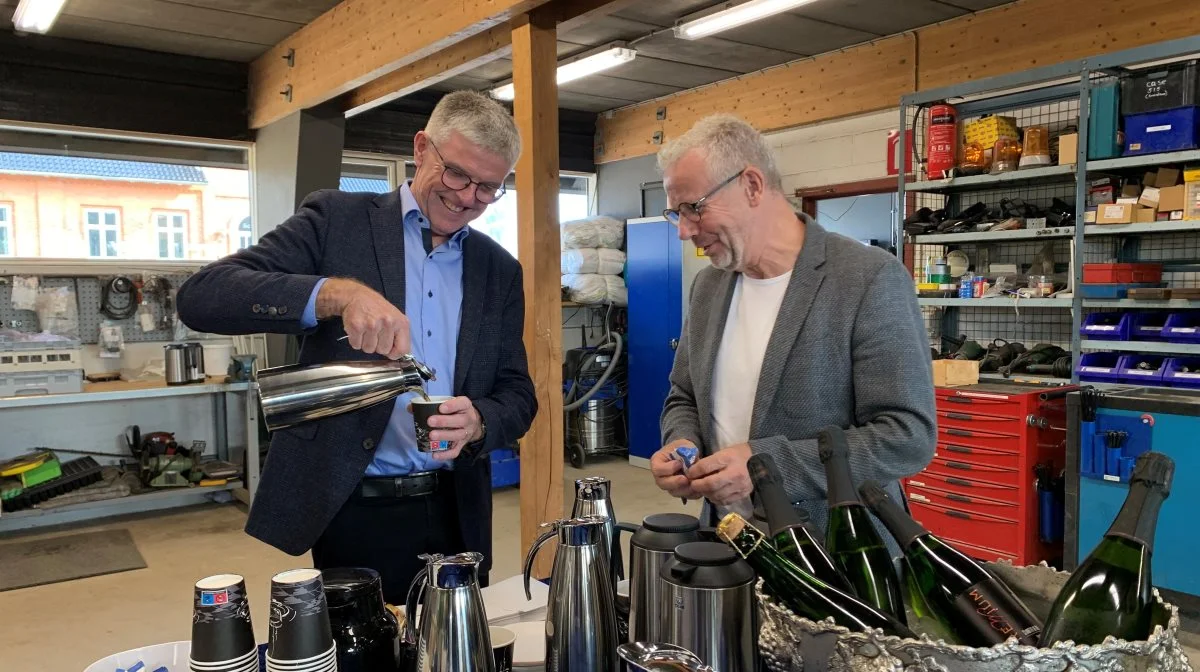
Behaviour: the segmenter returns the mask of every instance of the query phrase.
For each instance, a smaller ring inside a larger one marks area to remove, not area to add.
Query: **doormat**
[[[35,540],[0,543],[0,592],[143,568],[147,566],[127,529],[96,531]]]

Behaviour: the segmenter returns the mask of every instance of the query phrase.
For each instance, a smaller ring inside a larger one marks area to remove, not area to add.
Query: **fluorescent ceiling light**
[[[632,61],[638,53],[624,42],[617,42],[563,61],[557,68],[556,81],[559,85],[610,69],[618,65]],[[510,101],[515,97],[514,85],[510,82],[492,90],[493,95],[498,99]]]
[[[34,33],[47,33],[53,25],[67,0],[20,0],[13,18],[14,27],[17,32]]]
[[[674,28],[675,37],[683,39],[697,39],[730,29],[813,2],[816,0],[749,0],[739,3],[730,2],[719,6],[724,8],[717,11],[707,10],[678,20]]]

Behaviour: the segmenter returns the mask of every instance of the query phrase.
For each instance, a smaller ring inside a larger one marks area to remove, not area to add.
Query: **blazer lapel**
[[[755,436],[758,426],[771,407],[787,360],[800,334],[825,275],[822,267],[825,260],[826,235],[824,229],[815,223],[808,223],[805,243],[797,260],[765,352],[757,386],[751,421],[751,437]]]
[[[403,211],[398,190],[381,196],[373,202],[377,206],[369,211],[372,234],[377,265],[383,285],[382,291],[387,300],[405,311],[406,287]]]
[[[706,316],[708,319],[702,334],[701,342],[702,346],[696,361],[702,368],[698,375],[693,375],[694,390],[704,444],[708,446],[715,442],[715,437],[710,435],[712,428],[713,374],[716,370],[716,361],[727,320],[735,284],[738,277],[736,273],[726,273],[717,287],[711,303],[712,311]],[[690,315],[688,319],[696,319],[697,315]]]
[[[481,234],[473,232],[463,239],[463,263],[462,272],[463,292],[456,352],[454,389],[456,393],[462,389],[478,339],[483,313],[484,297],[490,262],[490,258],[484,254],[485,250],[474,243],[473,237]]]

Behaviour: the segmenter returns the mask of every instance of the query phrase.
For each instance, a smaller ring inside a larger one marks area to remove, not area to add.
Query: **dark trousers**
[[[386,603],[403,606],[413,577],[427,564],[417,556],[425,553],[456,554],[464,551],[453,481],[449,474],[443,474],[434,493],[404,497],[364,497],[356,491],[339,511],[312,548],[313,564],[318,569],[341,567],[367,567],[380,572]],[[486,586],[486,577],[481,576],[481,580]]]

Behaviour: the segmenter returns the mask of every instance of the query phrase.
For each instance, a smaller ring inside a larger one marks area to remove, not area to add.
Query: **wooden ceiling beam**
[[[429,56],[545,4],[549,0],[468,0],[450,10],[443,0],[344,0],[330,10],[299,30],[252,62],[249,75],[251,128],[260,128],[293,112],[323,103],[391,72]]]
[[[664,143],[688,130],[700,117],[717,112],[735,113],[765,132],[898,107],[901,95],[910,93],[1193,35],[1200,20],[1200,4],[1170,0],[1145,0],[1135,6],[1124,0],[1020,0],[1014,3],[964,16],[893,37],[767,69],[601,114],[597,124],[596,164],[652,154]],[[657,109],[665,108],[666,119],[658,119]],[[1082,22],[1078,17],[1097,17]]]
[[[494,27],[420,60],[400,68],[360,86],[345,97],[346,116],[350,117],[428,87],[496,60],[509,57],[512,52],[512,27],[507,23]],[[542,22],[557,24],[557,34],[572,30],[595,18],[618,11],[622,8],[634,4],[637,0],[556,0],[533,10],[532,15]]]

